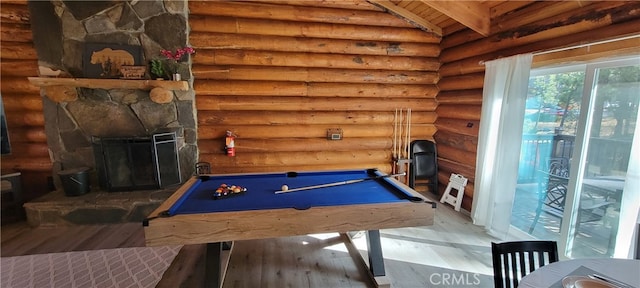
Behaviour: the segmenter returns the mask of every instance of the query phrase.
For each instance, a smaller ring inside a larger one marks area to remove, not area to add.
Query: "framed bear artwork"
[[[141,47],[132,45],[124,45],[100,43],[86,43],[83,56],[83,76],[86,78],[119,78],[123,77],[121,70],[121,66],[142,65]]]

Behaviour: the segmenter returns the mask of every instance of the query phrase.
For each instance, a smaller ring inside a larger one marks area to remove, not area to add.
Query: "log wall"
[[[441,63],[438,102],[436,126],[438,131],[434,136],[439,148],[439,180],[442,185],[447,185],[450,173],[461,173],[470,180],[465,192],[463,207],[470,210],[473,201],[478,130],[481,111],[484,67],[480,62],[523,53],[536,52],[611,39],[640,32],[640,2],[607,1],[603,2],[553,1],[549,2],[541,1],[503,15],[497,15],[493,21],[491,36],[483,37],[469,29],[462,30],[444,35],[441,44],[442,52],[440,56]],[[607,53],[594,49],[592,57],[621,55],[632,50],[638,52],[637,41],[631,43],[607,44]],[[548,55],[534,56],[534,64],[539,59],[547,64],[575,60],[586,60],[589,52],[581,52],[580,57],[573,59],[571,55],[566,55],[550,60]],[[535,13],[543,9],[546,13]]]
[[[542,51],[640,33],[639,3],[632,1],[591,2],[575,1],[536,1],[515,10],[495,8],[491,36],[484,37],[459,25],[445,26],[443,39],[426,33],[364,1],[299,1],[255,0],[250,2],[214,2],[190,1],[190,44],[198,50],[192,59],[195,82],[200,160],[211,162],[218,173],[361,168],[377,167],[385,171],[391,171],[395,108],[413,108],[412,139],[435,139],[439,147],[440,191],[446,186],[450,173],[461,173],[471,180],[465,191],[464,208],[469,209],[473,200],[478,129],[482,100],[484,67],[480,62],[522,53]],[[20,170],[26,177],[23,187],[35,193],[46,192],[46,179],[51,173],[40,91],[25,80],[29,76],[37,76],[37,56],[33,46],[26,0],[3,0],[0,4],[0,87],[6,112],[13,154],[1,158],[2,173]],[[607,44],[605,48],[585,48],[577,54],[547,54],[534,57],[534,66],[553,64],[561,59],[575,61],[638,52],[638,40],[631,39],[622,44]],[[237,157],[226,157],[223,151],[223,135],[227,129],[237,134]],[[342,128],[345,140],[337,141],[324,140],[328,128]]]
[[[364,1],[299,1],[215,2],[189,1],[190,43],[198,52],[192,57],[198,119],[199,161],[211,162],[215,173],[367,168],[376,167],[387,172],[391,172],[395,109],[412,109],[411,139],[434,139],[439,75],[440,37],[424,32]],[[228,129],[237,135],[235,157],[227,157],[223,150],[225,133]],[[344,140],[332,141],[325,139],[329,128],[343,129]]]
[[[0,6],[0,91],[4,104],[11,147],[11,155],[2,155],[1,162],[2,174],[13,172],[21,172],[23,181],[23,193],[26,200],[34,198],[47,192],[47,177],[51,175],[51,163],[44,128],[44,121],[42,99],[39,88],[28,84],[27,77],[38,76],[38,58],[33,43],[30,24],[30,15],[26,0],[23,1],[1,1]]]

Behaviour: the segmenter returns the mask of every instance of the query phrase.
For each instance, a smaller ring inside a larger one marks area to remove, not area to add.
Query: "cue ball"
[[[282,185],[281,190],[282,191],[286,191],[290,188],[286,185]]]

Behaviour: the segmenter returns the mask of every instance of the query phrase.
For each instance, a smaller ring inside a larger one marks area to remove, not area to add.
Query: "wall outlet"
[[[329,128],[331,129],[327,129],[327,140],[342,140],[343,136],[343,132],[342,129],[338,128]]]

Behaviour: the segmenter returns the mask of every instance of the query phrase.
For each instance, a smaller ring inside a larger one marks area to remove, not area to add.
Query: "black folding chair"
[[[415,189],[416,185],[421,184],[416,180],[427,180],[426,184],[432,193],[438,193],[438,177],[437,154],[436,146],[434,142],[427,140],[416,140],[411,142],[410,147],[410,152],[411,162],[409,166],[409,186]]]

